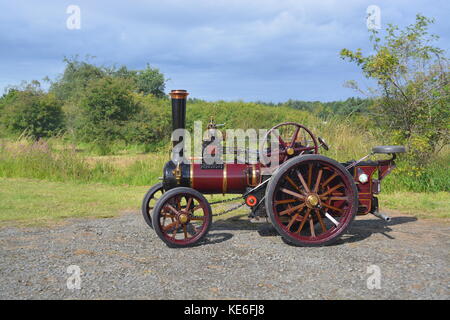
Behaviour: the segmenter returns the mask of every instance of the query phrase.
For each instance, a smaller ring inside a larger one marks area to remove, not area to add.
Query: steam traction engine
[[[298,123],[286,122],[277,125],[268,131],[267,136],[275,131],[279,134],[276,148],[266,148],[268,154],[277,156],[279,165],[273,170],[268,170],[261,162],[208,164],[203,158],[193,159],[189,162],[181,161],[183,157],[167,162],[164,168],[162,181],[149,189],[142,203],[142,212],[146,222],[169,247],[187,247],[197,243],[204,238],[211,226],[213,213],[210,205],[203,194],[241,194],[250,210],[249,218],[269,218],[274,227],[285,240],[296,245],[307,246],[318,246],[332,244],[346,231],[356,215],[363,215],[371,213],[382,219],[389,221],[389,217],[383,215],[378,212],[378,199],[374,196],[380,192],[380,182],[395,166],[396,154],[406,152],[403,146],[379,146],[373,148],[372,153],[359,160],[341,163],[319,154],[320,147],[328,151],[328,146],[323,139],[314,135],[309,129]],[[186,100],[188,93],[184,90],[171,90],[173,130],[185,128]],[[374,154],[392,155],[389,159],[373,161],[365,160]],[[183,145],[183,136],[178,141],[174,141],[174,147]],[[212,120],[208,127],[211,131],[217,128]],[[216,152],[221,148],[213,148],[212,153]],[[203,147],[208,148],[208,143]]]

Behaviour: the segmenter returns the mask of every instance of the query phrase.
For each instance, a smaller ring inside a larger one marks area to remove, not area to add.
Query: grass
[[[69,148],[53,150],[52,145],[42,140],[34,142],[24,139],[16,142],[6,141],[0,142],[0,177],[9,178],[26,178],[66,182],[100,183],[114,185],[128,184],[133,185],[147,185],[155,183],[162,173],[163,164],[169,159],[169,152],[148,154],[115,156],[86,156],[69,147]]]
[[[162,174],[162,168],[169,159],[170,147],[163,148],[157,153],[136,153],[102,156],[96,156],[84,153],[69,145],[62,146],[61,142],[47,141],[32,142],[26,139],[16,141],[0,140],[0,177],[9,178],[28,178],[62,182],[69,181],[73,182],[98,183],[113,185],[121,185],[125,184],[139,186],[154,184]],[[398,167],[383,181],[383,192],[388,193],[400,191],[409,192],[450,192],[450,148],[447,148],[426,167],[415,167],[400,159],[397,163]],[[338,141],[335,137],[335,143],[325,155],[341,161],[359,158],[367,153],[370,146],[376,145],[377,141],[373,140],[369,143],[364,143],[364,139],[346,125],[334,124],[329,133],[333,132],[337,135],[353,137],[346,140]]]
[[[115,186],[96,184],[84,184],[69,182],[55,182],[26,179],[0,179],[0,224],[25,226],[34,225],[43,225],[56,222],[66,218],[87,218],[91,217],[100,218],[113,217],[127,210],[137,211],[147,187]]]
[[[91,184],[68,182],[56,182],[27,179],[10,179],[0,178],[0,226],[21,226],[48,225],[60,222],[67,218],[103,218],[114,217],[125,211],[132,211],[139,212],[142,198],[148,188],[144,186],[131,186],[127,185],[115,186],[100,184]],[[446,192],[432,193],[413,193],[401,192],[390,194],[384,194],[380,196],[381,211],[387,209],[422,218],[450,218],[450,193]],[[208,201],[216,201],[222,197],[217,195],[213,197],[207,196]],[[244,211],[240,210],[226,215],[228,218]]]
[[[380,211],[382,212],[384,208],[412,215],[419,218],[450,218],[450,192],[424,193],[401,192],[395,192],[397,193],[385,194],[379,194],[380,204]]]

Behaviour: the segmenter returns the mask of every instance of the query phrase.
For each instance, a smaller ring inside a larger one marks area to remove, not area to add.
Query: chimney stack
[[[185,90],[171,90],[170,94],[172,101],[172,123],[173,131],[177,129],[185,129],[186,123],[186,103],[187,97],[189,93]],[[173,147],[182,141],[184,142],[184,137],[180,137],[179,141],[173,141]]]

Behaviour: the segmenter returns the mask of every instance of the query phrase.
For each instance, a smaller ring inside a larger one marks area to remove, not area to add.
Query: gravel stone
[[[94,219],[69,219],[64,224],[51,227],[25,228],[3,227],[0,231],[0,299],[449,299],[449,223],[445,220],[418,220],[407,215],[393,214],[391,223],[386,223],[372,216],[357,217],[347,234],[334,245],[316,248],[296,247],[285,243],[270,224],[252,223],[234,218],[215,222],[205,241],[196,247],[181,249],[169,249],[145,223],[138,212],[128,212],[116,218]],[[66,270],[72,264],[80,267],[81,289],[68,289],[67,280],[71,275]],[[368,289],[367,282],[372,273],[367,272],[370,265],[379,266],[381,273],[381,289]]]

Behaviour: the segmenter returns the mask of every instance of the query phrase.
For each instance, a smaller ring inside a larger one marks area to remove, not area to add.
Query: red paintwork
[[[387,175],[395,168],[395,166],[392,160],[382,160],[378,161],[379,165],[378,164],[379,174],[379,179],[380,181]]]
[[[253,165],[249,164],[237,164],[233,163],[225,164],[226,169],[201,169],[201,164],[197,163],[193,164],[193,179],[191,176],[191,181],[193,181],[193,185],[191,187],[203,193],[213,194],[216,193],[236,193],[240,194],[244,193],[246,189],[249,185],[247,183],[247,177],[249,173],[251,175],[252,166],[256,166],[259,171],[260,164]],[[224,176],[226,176],[226,183],[224,183]]]
[[[395,166],[392,160],[379,160],[377,165],[360,166],[356,166],[353,170],[354,170],[354,179],[358,189],[359,209],[358,214],[361,215],[368,214],[371,210],[373,195],[377,191],[373,189],[374,185],[373,181],[375,172],[378,171],[378,180],[381,181],[384,177],[390,173]],[[368,182],[364,183],[365,184],[360,183],[358,178],[361,173],[367,174],[369,178]]]
[[[376,166],[356,166],[354,169],[354,180],[358,190],[359,208],[358,214],[360,215],[369,213],[371,208],[373,195],[372,190],[372,179],[373,175],[378,167]],[[363,173],[369,176],[369,178],[367,182],[363,184],[359,182],[358,176]]]

